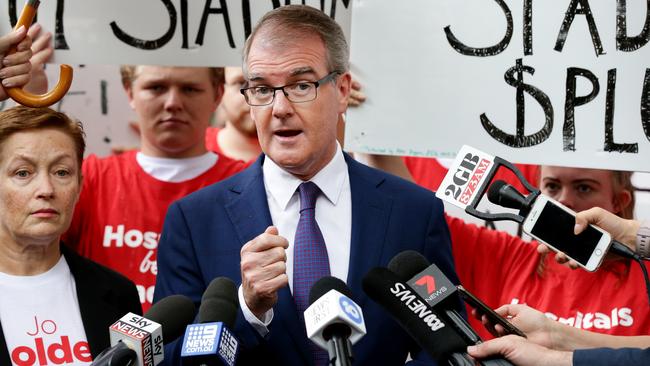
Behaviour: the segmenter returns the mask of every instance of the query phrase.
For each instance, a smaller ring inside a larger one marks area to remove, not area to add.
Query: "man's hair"
[[[124,88],[130,88],[133,82],[137,77],[137,67],[140,65],[122,65],[120,68],[121,80]],[[224,75],[224,67],[209,67],[206,69],[209,69],[212,83],[215,89],[224,84],[225,80]]]
[[[74,142],[79,166],[81,166],[85,149],[85,134],[81,122],[72,119],[65,114],[48,108],[32,108],[21,106],[17,106],[0,112],[0,152],[2,144],[14,133],[50,128],[56,129],[71,137]]]
[[[327,53],[327,66],[329,72],[346,73],[349,68],[349,48],[342,29],[335,21],[320,11],[310,6],[304,5],[286,5],[267,13],[259,20],[245,44],[243,55],[244,73],[247,74],[246,64],[251,46],[256,36],[261,30],[265,30],[265,37],[279,46],[293,43],[297,39],[303,39],[307,36],[318,35],[324,43]]]

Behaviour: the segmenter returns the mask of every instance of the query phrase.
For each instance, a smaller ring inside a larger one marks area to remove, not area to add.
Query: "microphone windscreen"
[[[412,250],[407,250],[399,253],[391,259],[387,266],[388,269],[398,276],[400,280],[405,282],[409,280],[419,273],[426,269],[430,263],[423,255],[416,251]]]
[[[495,204],[500,204],[501,199],[501,195],[500,191],[502,187],[503,187],[508,184],[505,181],[501,180],[497,180],[491,184],[488,190],[487,195],[489,201]]]
[[[163,343],[169,343],[185,333],[185,327],[193,321],[195,312],[195,306],[191,299],[182,295],[170,295],[156,302],[144,315],[144,317],[157,323],[161,324],[163,333]]]
[[[335,290],[351,299],[353,298],[350,290],[346,284],[341,280],[335,277],[330,276],[326,276],[321,278],[314,284],[310,290],[309,297],[309,304],[312,304],[324,295],[331,290]]]
[[[488,191],[488,200],[493,203],[501,206],[513,209],[520,210],[528,205],[526,199],[522,193],[518,191],[515,187],[501,180],[496,180],[490,187]]]
[[[219,322],[224,322],[231,330],[234,326],[239,306],[238,299],[237,288],[233,281],[225,277],[219,277],[212,280],[202,297],[202,301],[199,310],[198,319],[200,323]]]
[[[454,352],[465,352],[467,345],[451,326],[444,324],[437,314],[430,309],[392,272],[386,268],[376,267],[369,271],[362,280],[362,287],[367,296],[384,308],[411,337],[429,354],[436,360],[440,360]]]

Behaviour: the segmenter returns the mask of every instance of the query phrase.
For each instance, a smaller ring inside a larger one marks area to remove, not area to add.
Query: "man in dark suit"
[[[336,126],[339,115],[345,112],[351,81],[348,62],[349,52],[342,30],[333,20],[314,8],[296,5],[277,8],[262,18],[247,41],[244,52],[244,73],[248,84],[242,90],[256,125],[263,155],[248,169],[224,181],[194,193],[170,206],[159,243],[157,280],[154,301],[176,292],[189,296],[198,304],[203,291],[213,278],[226,275],[239,284],[240,310],[235,331],[244,347],[240,360],[247,364],[309,365],[323,363],[322,354],[307,340],[302,313],[306,305],[305,295],[319,277],[329,275],[345,279],[364,314],[368,334],[353,347],[356,365],[403,365],[410,351],[416,362],[431,362],[381,307],[364,296],[360,285],[363,277],[373,266],[385,266],[394,255],[408,248],[421,252],[456,282],[442,204],[431,192],[398,178],[357,163],[342,151],[336,139]],[[176,365],[179,345],[165,356]]]

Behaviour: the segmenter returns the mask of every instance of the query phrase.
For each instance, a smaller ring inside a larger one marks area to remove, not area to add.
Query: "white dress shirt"
[[[346,281],[349,267],[351,232],[351,224],[352,210],[350,184],[348,170],[341,148],[337,143],[336,153],[330,162],[310,180],[318,186],[322,193],[317,199],[315,208],[316,220],[325,240],[329,262],[331,275]],[[300,199],[297,189],[303,181],[284,170],[267,157],[262,166],[267,200],[273,224],[278,228],[279,234],[288,240],[289,246],[286,252],[287,257],[286,268],[290,290],[293,286],[293,262],[294,238],[299,219]],[[246,320],[263,336],[268,333],[268,328],[273,316],[273,309],[269,310],[260,321],[248,308],[244,299],[241,285],[239,291],[239,302]]]

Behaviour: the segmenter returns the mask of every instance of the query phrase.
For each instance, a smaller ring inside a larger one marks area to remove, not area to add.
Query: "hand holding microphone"
[[[363,281],[364,291],[374,300],[386,308],[421,347],[436,359],[446,361],[453,365],[474,365],[474,361],[465,352],[467,346],[481,343],[481,339],[457,311],[459,306],[458,289],[434,264],[429,265],[428,260],[415,251],[404,251],[393,258],[388,265],[389,269],[375,268],[368,273]],[[480,361],[480,365],[511,365],[506,360],[498,359]]]

